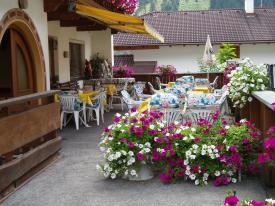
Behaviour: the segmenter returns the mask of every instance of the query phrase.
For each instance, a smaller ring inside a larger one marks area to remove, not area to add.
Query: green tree
[[[237,57],[236,53],[236,49],[233,44],[225,43],[219,50],[217,54],[217,59],[221,65],[222,64],[224,63],[228,60],[231,60],[236,58]]]

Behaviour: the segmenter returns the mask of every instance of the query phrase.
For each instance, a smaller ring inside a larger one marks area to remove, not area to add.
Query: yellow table
[[[203,94],[205,92],[201,91],[188,91],[187,94]]]
[[[99,95],[100,92],[98,91],[84,91],[83,93],[79,92],[79,94],[78,94],[81,101],[87,104],[93,105],[92,100],[91,98],[95,96]]]
[[[195,87],[194,90],[195,91],[202,91],[204,93],[209,93],[209,88],[205,86],[197,86],[199,87]]]
[[[108,95],[112,96],[117,90],[117,88],[115,84],[107,84],[103,86],[105,88],[107,95]]]
[[[167,87],[167,88],[174,87],[172,86],[176,83],[174,82],[168,82]]]
[[[147,110],[149,111],[150,109],[150,104],[151,98],[148,98],[142,102],[138,109],[138,112],[141,113]]]

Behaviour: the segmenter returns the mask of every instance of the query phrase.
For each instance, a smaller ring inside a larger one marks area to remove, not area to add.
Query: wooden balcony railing
[[[39,170],[60,150],[61,146],[61,137],[58,137],[57,130],[60,126],[60,104],[54,102],[54,95],[59,91],[47,91],[1,101],[0,102],[0,159],[0,200],[5,194],[14,190],[31,176]]]
[[[272,110],[272,103],[275,102],[275,92],[271,91],[259,91],[253,93],[253,101],[249,103],[243,108],[241,110],[237,111],[239,118],[237,119],[246,119],[252,121],[259,130],[264,134],[271,126],[275,126],[275,111]]]

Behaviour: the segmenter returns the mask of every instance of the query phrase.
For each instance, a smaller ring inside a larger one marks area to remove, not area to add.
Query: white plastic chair
[[[86,126],[86,116],[85,112],[82,112],[85,110],[84,106],[81,106],[80,102],[79,104],[79,108],[76,108],[76,102],[78,101],[78,97],[71,95],[61,95],[60,94],[59,99],[61,106],[61,131],[64,125],[65,127],[71,118],[67,120],[66,114],[73,114],[75,122],[76,128],[78,131],[79,129],[79,120],[81,120]],[[83,114],[84,120],[83,120],[80,115],[81,111]]]
[[[151,94],[161,93],[159,92],[162,90],[158,90],[154,89],[153,85],[149,82],[147,83],[149,86],[149,87]]]
[[[115,94],[113,94],[110,98],[110,108],[113,108],[113,101],[114,99],[118,99],[120,101],[121,105],[122,112],[124,109],[124,101],[120,93],[123,90],[127,90],[128,84],[127,80],[124,85],[121,88],[121,85],[119,85],[117,86],[117,90]]]
[[[168,126],[176,122],[177,122],[181,123],[183,120],[183,116],[182,116],[183,114],[181,109],[171,108],[167,109],[161,109],[160,111],[164,113],[163,118],[162,116],[162,120],[165,122],[166,126]]]
[[[165,84],[161,83],[160,79],[157,75],[156,80],[156,82],[159,89],[162,89],[167,87],[167,84]]]
[[[213,90],[217,87],[219,76],[216,76],[216,77],[213,82],[209,84],[210,91],[211,90]]]
[[[104,123],[104,117],[105,105],[103,105],[107,102],[106,101],[107,96],[105,91],[101,91],[103,92],[100,92],[100,98],[99,96],[100,102],[100,110],[102,122]]]
[[[133,85],[134,90],[132,91],[134,91],[134,95],[137,100],[143,100],[147,98],[149,98],[153,95],[148,95],[143,93],[143,91],[145,87],[145,84],[147,84],[142,82],[138,82]]]
[[[86,106],[86,110],[88,111],[88,121],[90,120],[94,120],[93,116],[93,112],[95,112],[96,117],[95,118],[97,122],[98,127],[99,125],[99,120],[100,110],[101,94],[100,94],[95,97],[91,98],[95,103],[94,104],[90,104]]]
[[[213,123],[212,115],[215,113],[215,110],[211,109],[190,109],[185,113],[184,117],[185,121],[190,121],[195,124],[196,123],[201,119],[205,119],[212,123]]]
[[[121,90],[122,97],[127,106],[129,110],[134,107],[138,108],[142,102],[143,101],[137,101],[131,98],[130,94],[125,90],[123,90],[122,92]]]

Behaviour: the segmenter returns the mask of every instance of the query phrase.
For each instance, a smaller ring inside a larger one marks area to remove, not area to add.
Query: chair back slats
[[[70,95],[60,95],[59,98],[60,103],[62,107],[62,110],[67,111],[74,111],[75,107],[75,104],[77,97]]]

